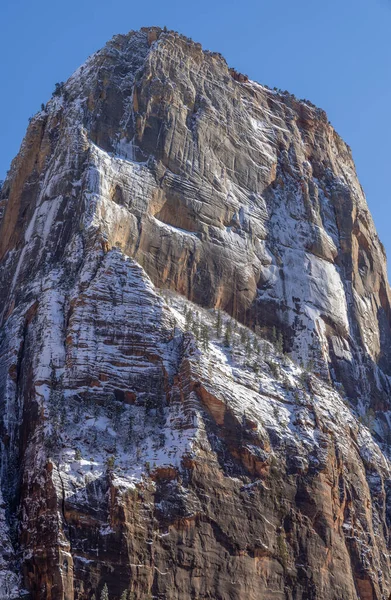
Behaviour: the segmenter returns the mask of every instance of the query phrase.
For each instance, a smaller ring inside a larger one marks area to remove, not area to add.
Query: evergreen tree
[[[271,353],[271,348],[268,342],[264,342],[264,354],[265,360],[269,358]]]
[[[109,600],[108,588],[106,583],[105,583],[103,588],[101,592],[100,599],[101,600]]]
[[[126,591],[125,589],[121,595],[120,600],[128,600],[128,594],[127,590]]]
[[[302,389],[307,389],[310,380],[309,373],[303,370],[300,374],[299,379],[302,386]]]
[[[106,468],[108,472],[114,471],[113,470],[115,466],[115,456],[112,455],[108,457],[106,461]]]
[[[97,444],[97,431],[95,428],[94,431],[92,435],[91,441],[94,446]]]
[[[369,408],[364,415],[359,417],[359,421],[365,425],[369,430],[372,434],[374,431],[374,427],[376,418],[376,414],[373,408]]]
[[[124,449],[127,450],[129,449],[132,441],[133,436],[134,418],[131,414],[128,421],[127,430],[125,434]]]
[[[232,328],[231,323],[229,320],[226,325],[224,336],[224,345],[227,347],[229,347],[231,343],[232,332]]]
[[[283,336],[281,332],[279,332],[277,336],[276,343],[276,349],[278,353],[282,354],[283,352]]]
[[[113,406],[113,412],[112,410],[113,418],[113,427],[115,431],[118,431],[121,420],[121,418],[125,409],[124,410],[124,406],[122,402],[115,402]]]
[[[252,350],[251,338],[248,334],[247,337],[245,347],[246,357],[249,358],[250,358]]]
[[[197,340],[201,339],[200,338],[200,325],[198,312],[195,317],[193,319],[192,328],[192,332]]]
[[[314,361],[313,359],[309,359],[306,365],[306,371],[310,373],[312,373],[314,370]]]
[[[240,340],[243,345],[245,345],[247,336],[247,333],[245,329],[243,328],[241,328],[240,333]]]
[[[216,317],[216,323],[215,327],[216,331],[216,335],[219,339],[221,337],[222,331],[222,322],[221,313],[220,309],[218,309]]]
[[[52,95],[55,96],[60,96],[63,94],[64,86],[64,82],[58,82],[56,83],[55,84],[55,89]]]
[[[234,335],[236,330],[235,325],[234,325],[231,337],[231,345],[232,349],[234,349],[236,345],[237,340],[235,335]],[[232,326],[232,323],[231,324]]]
[[[201,326],[201,333],[200,333],[203,350],[206,351],[209,349],[209,330],[208,326],[204,323],[202,323]]]
[[[64,403],[63,396],[59,388],[60,380],[57,379],[54,363],[50,360],[50,366],[51,370],[50,377],[50,390],[48,402],[48,409],[50,422],[56,435],[58,435],[58,429],[60,422],[60,409],[64,407]]]
[[[66,411],[65,404],[63,404],[61,408],[60,415],[60,426],[63,428],[65,426],[67,414]]]
[[[185,314],[185,327],[186,331],[191,331],[192,329],[193,321],[193,317],[190,309],[188,309]]]

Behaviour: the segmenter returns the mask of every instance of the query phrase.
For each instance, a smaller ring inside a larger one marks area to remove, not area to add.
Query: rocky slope
[[[357,179],[351,153],[319,109],[284,92],[269,89],[228,68],[224,58],[175,33],[149,28],[115,37],[72,76],[33,119],[0,193],[0,407],[1,415],[0,578],[1,598],[99,600],[106,585],[110,599],[385,600],[391,599],[390,548],[390,299],[385,257]]]

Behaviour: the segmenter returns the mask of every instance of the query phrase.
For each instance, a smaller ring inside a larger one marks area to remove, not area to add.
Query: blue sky
[[[330,121],[351,147],[359,175],[380,235],[391,259],[391,209],[389,183],[391,172],[391,121],[389,117],[391,106],[391,0],[255,0],[236,2],[229,0],[200,0],[193,2],[166,0],[139,2],[119,0],[73,0],[61,1],[2,0],[0,11],[0,52],[1,80],[0,103],[0,179],[4,177],[12,158],[17,152],[30,116],[49,98],[56,82],[65,79],[93,52],[102,46],[112,35],[150,25],[158,25],[177,30],[202,43],[205,48],[221,52],[230,64],[259,82],[289,90],[300,98],[307,98],[327,111]]]

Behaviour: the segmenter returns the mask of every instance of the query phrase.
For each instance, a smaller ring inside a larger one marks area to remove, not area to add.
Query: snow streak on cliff
[[[224,59],[181,35],[153,27],[115,37],[76,71],[32,120],[0,194],[0,414],[1,420],[0,597],[63,600],[100,598],[106,585],[110,599],[330,599],[389,599],[391,595],[389,527],[390,521],[390,301],[385,259],[348,148],[327,121],[325,113],[308,102],[261,85],[229,68]]]

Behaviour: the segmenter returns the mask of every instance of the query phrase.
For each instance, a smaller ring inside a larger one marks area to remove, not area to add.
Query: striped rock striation
[[[391,487],[389,451],[391,350],[390,299],[385,256],[355,172],[350,149],[335,132],[323,111],[284,92],[269,89],[230,69],[223,57],[176,33],[152,27],[116,37],[87,60],[32,119],[19,152],[2,187],[0,199],[0,597],[9,599],[98,600],[106,586],[110,599],[327,600],[391,600],[390,551]]]

